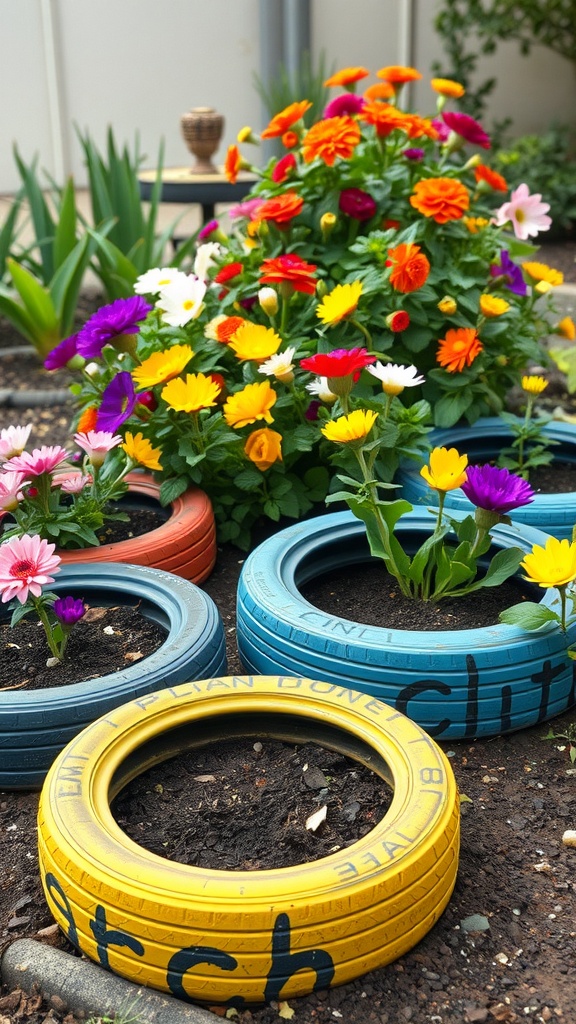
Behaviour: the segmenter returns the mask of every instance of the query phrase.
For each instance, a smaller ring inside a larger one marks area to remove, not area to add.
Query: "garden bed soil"
[[[573,710],[546,724],[491,740],[454,741],[441,744],[451,762],[463,797],[461,859],[455,890],[445,913],[419,945],[396,962],[345,985],[289,1001],[241,1011],[234,1019],[240,1024],[269,1024],[291,1016],[296,1024],[323,1024],[339,1020],[344,1024],[469,1024],[487,1022],[543,1024],[548,1021],[576,1022],[576,850],[562,843],[563,832],[576,828],[576,764],[569,755],[576,747],[576,714]],[[73,953],[65,939],[54,930],[39,881],[36,853],[37,792],[1,792],[0,797],[0,945],[17,938],[38,936]],[[203,586],[219,607],[225,627],[230,673],[243,673],[235,645],[235,587],[245,556],[227,544],[219,548],[215,570]],[[78,1024],[70,1008],[2,988],[0,995],[0,1024]],[[23,407],[17,422],[34,422],[36,443],[63,443],[56,433],[70,414],[69,406],[41,410]],[[159,813],[171,804],[174,781],[158,767],[160,786],[169,788],[167,801],[144,791],[129,809],[137,822],[151,819],[155,799]],[[335,802],[355,802],[355,781],[347,776]],[[266,773],[266,788],[281,783],[286,774],[284,766],[278,779],[270,766]],[[0,408],[0,427],[14,422],[13,408]],[[566,271],[560,262],[541,250],[539,259]],[[235,761],[220,766],[229,777]],[[217,774],[205,765],[198,774]],[[215,1013],[224,1016],[223,1008],[212,1007]],[[574,748],[565,737],[574,736]]]

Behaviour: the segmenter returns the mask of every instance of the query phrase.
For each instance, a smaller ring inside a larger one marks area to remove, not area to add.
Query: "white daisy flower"
[[[378,363],[366,367],[367,371],[380,380],[382,384],[382,388],[385,393],[392,396],[400,394],[407,387],[412,387],[423,383],[425,378],[418,374],[417,368],[413,365],[408,367],[401,365],[390,363],[387,364]]]
[[[166,287],[174,282],[178,277],[187,277],[182,271],[175,267],[166,267],[162,268],[153,268],[138,277],[134,285],[134,293],[139,294],[154,295],[158,294]]]
[[[206,284],[193,275],[182,275],[161,291],[160,296],[156,304],[163,313],[162,320],[171,326],[184,327],[189,321],[198,318],[204,307],[204,298],[206,291]]]
[[[216,258],[222,253],[222,248],[219,243],[213,242],[208,242],[198,246],[193,268],[193,273],[202,281],[208,281],[208,271],[216,262]]]
[[[293,370],[294,366],[293,360],[296,348],[292,346],[287,348],[284,352],[277,353],[272,355],[259,366],[259,372],[269,376],[274,376],[276,379],[285,383],[290,383],[294,378]]]
[[[327,377],[319,377],[306,385],[306,390],[327,404],[333,404],[336,400],[337,396],[328,388],[328,382]]]

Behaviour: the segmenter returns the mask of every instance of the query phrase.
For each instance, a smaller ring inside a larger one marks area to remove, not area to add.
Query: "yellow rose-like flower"
[[[467,455],[461,455],[455,448],[447,449],[443,447],[437,447],[432,450],[429,459],[429,465],[421,468],[420,473],[427,482],[434,490],[446,492],[460,487],[467,480],[466,468],[468,461]]]
[[[548,382],[543,377],[535,375],[524,375],[521,380],[521,388],[527,393],[533,395],[537,395],[543,392],[548,385]]]
[[[244,361],[252,360],[258,362],[264,361],[277,352],[283,340],[272,328],[251,323],[247,321],[235,332],[228,345],[235,353],[239,360]]]
[[[555,331],[558,335],[572,341],[576,340],[576,326],[570,316],[566,316],[557,323]]]
[[[151,442],[140,432],[134,435],[130,432],[126,432],[125,438],[125,442],[120,446],[132,461],[141,465],[148,469],[160,471],[162,467],[159,461],[162,452],[160,448],[153,448]]]
[[[471,234],[477,234],[489,225],[490,221],[486,218],[478,217],[464,217],[463,221],[466,227]]]
[[[527,261],[522,264],[522,270],[529,275],[532,280],[546,283],[551,286],[557,286],[562,284],[564,279],[563,273],[543,263],[532,261]]]
[[[266,427],[254,431],[248,436],[244,448],[245,453],[260,471],[265,471],[278,461],[282,461],[282,454],[281,449],[282,435],[276,431]]]
[[[169,349],[161,352],[156,352],[143,361],[141,365],[132,371],[133,380],[141,388],[146,389],[170,380],[180,375],[195,354],[189,345],[175,345]]]
[[[461,98],[465,92],[464,86],[454,80],[442,78],[433,78],[430,83],[433,90],[442,96],[453,98]]]
[[[506,312],[510,309],[510,303],[503,299],[489,294],[482,294],[479,301],[480,311],[486,317],[490,318],[499,316]]]
[[[455,314],[457,310],[457,303],[451,296],[445,296],[438,302],[437,307],[444,315],[450,316]]]
[[[527,574],[524,578],[544,588],[563,586],[576,580],[576,542],[570,542],[567,538],[560,540],[550,536],[543,547],[539,545],[534,545],[531,553],[527,554],[520,564]]]
[[[316,315],[327,325],[336,324],[355,311],[362,292],[362,283],[358,281],[350,284],[338,285],[327,295],[323,299],[316,309]]]
[[[371,410],[364,410],[360,409],[326,423],[321,429],[322,433],[328,440],[339,443],[347,443],[363,439],[367,436],[376,421],[378,414]]]
[[[214,406],[221,389],[220,385],[210,377],[202,373],[187,374],[185,379],[178,378],[170,381],[162,390],[161,395],[167,405],[176,411],[181,411],[189,413]]]
[[[273,420],[270,410],[276,401],[277,397],[275,392],[269,383],[265,382],[250,384],[244,387],[241,391],[229,396],[223,408],[224,417],[228,425],[236,428],[240,428],[262,419],[271,424]]]

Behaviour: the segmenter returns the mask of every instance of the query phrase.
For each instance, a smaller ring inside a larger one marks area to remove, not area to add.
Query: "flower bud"
[[[408,313],[403,310],[398,310],[386,316],[385,321],[388,328],[395,333],[399,333],[406,330],[410,324],[410,318]]]
[[[259,145],[260,141],[250,126],[244,126],[238,131],[236,142],[241,143]]]
[[[316,290],[315,288],[317,298],[321,299],[325,297],[328,293],[328,288],[326,283],[323,279],[319,279],[316,284]]]
[[[444,296],[437,305],[437,308],[445,315],[451,316],[455,314],[457,310],[457,303],[452,297],[448,296]]]
[[[540,295],[544,295],[552,289],[553,285],[548,281],[540,280],[534,287],[534,291]]]
[[[330,236],[336,224],[337,219],[335,213],[327,212],[322,215],[320,222],[320,227],[323,241],[326,242]]]
[[[262,287],[258,292],[258,299],[260,306],[268,317],[274,317],[278,311],[278,296],[276,291],[271,287]]]
[[[482,163],[482,159],[480,154],[474,154],[468,159],[464,165],[463,169],[466,170],[471,169],[478,166]]]

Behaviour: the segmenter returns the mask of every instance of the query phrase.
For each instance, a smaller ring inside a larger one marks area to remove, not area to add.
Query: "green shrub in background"
[[[270,119],[292,103],[306,98],[312,105],[304,115],[303,122],[308,127],[320,118],[329,98],[329,91],[324,82],[332,72],[326,68],[326,57],[324,51],[320,54],[317,67],[313,65],[309,51],[303,51],[296,73],[292,77],[284,64],[279,64],[275,78],[267,84],[254,72],[253,77],[254,86],[268,114]]]
[[[496,152],[494,159],[495,168],[503,174],[511,189],[525,181],[531,193],[545,190],[546,200],[550,205],[550,215],[554,221],[548,237],[571,234],[576,226],[576,146],[574,136],[567,125],[554,124],[545,134],[528,134],[518,138],[505,147]]]

